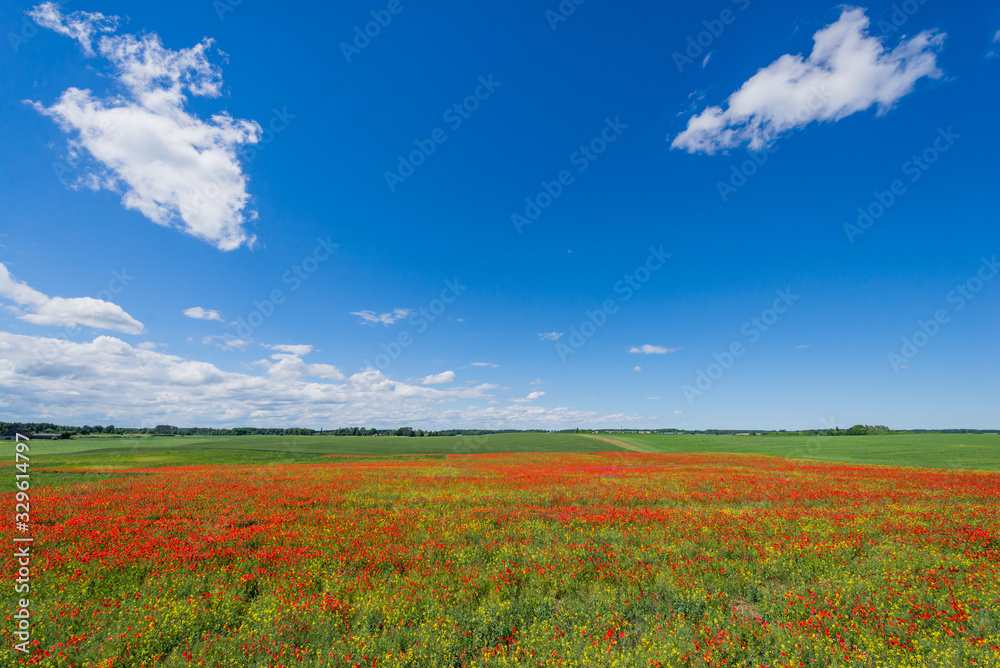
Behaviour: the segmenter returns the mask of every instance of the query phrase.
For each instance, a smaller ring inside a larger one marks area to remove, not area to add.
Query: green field
[[[627,443],[634,449],[651,453],[735,453],[864,464],[986,470],[1000,470],[1000,434],[897,434],[844,437],[668,435],[654,434],[603,434],[596,436],[558,433],[520,433],[467,437],[230,436],[179,437],[95,438],[32,442],[30,454],[33,468],[75,468],[99,471],[195,465],[270,465],[298,463],[348,461],[351,456],[379,457],[532,452],[626,452],[625,448],[600,438]],[[54,485],[72,481],[68,478],[52,478]],[[3,464],[13,465],[13,456]]]
[[[33,467],[55,468],[120,469],[199,465],[264,465],[336,461],[335,456],[366,456],[373,457],[489,453],[622,451],[618,446],[580,435],[539,433],[517,433],[482,436],[419,437],[285,436],[142,437],[117,439],[89,438],[32,442],[30,454]]]
[[[808,459],[872,465],[881,465],[990,470],[1000,470],[1000,434],[923,434],[885,434],[861,436],[747,436],[719,435],[605,434],[601,435],[629,443],[647,452],[724,453],[758,454],[797,459]]]

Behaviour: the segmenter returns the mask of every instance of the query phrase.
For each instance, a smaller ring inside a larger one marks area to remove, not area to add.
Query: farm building
[[[18,429],[10,429],[0,434],[0,440],[8,441],[21,440],[43,440],[60,439],[62,434],[42,433],[31,434],[24,430]]]

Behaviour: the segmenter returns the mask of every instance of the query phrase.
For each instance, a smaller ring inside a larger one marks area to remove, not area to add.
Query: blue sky
[[[1000,371],[997,203],[997,83],[1000,72],[1000,5],[975,1],[958,10],[936,0],[848,5],[738,0],[651,7],[647,4],[347,2],[295,11],[227,0],[162,5],[83,0],[60,5],[3,2],[0,296],[0,418],[107,424],[488,427],[640,426],[694,428],[793,428],[878,423],[895,428],[995,427]]]

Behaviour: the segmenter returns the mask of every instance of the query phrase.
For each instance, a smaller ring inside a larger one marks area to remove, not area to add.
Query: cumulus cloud
[[[367,310],[356,312],[351,312],[351,315],[355,315],[360,317],[363,324],[382,324],[387,326],[406,318],[413,312],[409,309],[403,308],[395,308],[392,312],[386,313],[378,313],[374,311]]]
[[[270,356],[271,360],[258,360],[255,364],[264,367],[265,371],[270,377],[288,379],[293,379],[307,377],[331,380],[345,380],[345,375],[334,365],[318,363],[309,364],[300,358],[312,352],[314,348],[310,345],[304,344],[289,345],[285,344],[274,344],[265,347],[278,351]]]
[[[272,344],[274,345],[261,344],[265,347],[279,352],[296,356],[303,356],[313,351],[313,346],[306,344]]]
[[[219,98],[222,88],[221,70],[206,59],[213,40],[207,39],[192,47],[178,50],[166,49],[156,33],[113,35],[119,19],[97,13],[75,12],[66,16],[55,3],[47,2],[28,12],[40,25],[78,40],[87,56],[100,56],[111,65],[111,77],[119,90],[105,97],[71,86],[51,106],[30,102],[38,111],[54,120],[69,136],[69,161],[80,168],[74,186],[121,192],[123,207],[137,211],[158,225],[175,228],[227,251],[255,242],[244,226],[257,215],[248,206],[247,179],[236,154],[240,146],[258,142],[262,130],[257,122],[233,118],[223,111],[205,120],[185,110],[188,95]]]
[[[418,383],[425,385],[430,385],[445,384],[453,382],[455,380],[456,374],[452,371],[448,370],[441,373],[427,376],[419,379]]]
[[[81,11],[65,16],[59,11],[59,4],[52,2],[45,2],[26,13],[40,26],[77,40],[87,56],[94,57],[92,42],[95,34],[113,32],[118,28],[118,17],[106,17],[99,13],[90,13]]]
[[[537,333],[541,340],[546,340],[555,341],[559,339],[564,333],[554,332],[542,333]]]
[[[470,366],[479,367],[498,368],[500,365],[492,363],[486,362],[472,362]]]
[[[635,372],[640,372],[642,371],[642,367],[640,366],[634,366],[632,370]]]
[[[725,110],[720,106],[710,106],[690,119],[686,129],[673,140],[672,147],[695,153],[709,153],[744,145],[756,150],[772,144],[783,133],[819,121],[834,121],[875,106],[879,115],[885,114],[900,99],[912,91],[915,83],[922,78],[940,78],[942,74],[937,65],[937,55],[947,35],[934,31],[924,31],[888,49],[879,38],[868,34],[869,19],[861,8],[846,7],[837,21],[815,33],[813,50],[808,57],[786,54],[756,73],[728,98]]]
[[[642,344],[644,345],[631,347],[628,352],[634,354],[666,354],[675,352],[681,349],[680,347],[672,348],[648,344]]]
[[[525,403],[534,401],[547,394],[543,391],[533,391],[523,398],[513,398],[509,400],[516,403]]]
[[[223,321],[218,311],[209,309],[205,309],[201,307],[191,307],[183,311],[183,314],[189,318],[207,320],[212,320]]]
[[[202,343],[207,345],[210,344],[228,352],[234,350],[246,350],[252,342],[250,341],[229,335],[211,335],[202,338]]]
[[[0,262],[0,297],[12,302],[16,305],[7,307],[20,319],[33,324],[68,327],[75,327],[79,325],[131,334],[141,334],[144,330],[143,324],[132,317],[116,304],[91,297],[78,297],[74,298],[50,297],[32,288],[23,282],[16,281],[4,264]]]
[[[110,421],[121,424],[151,425],[163,422],[186,425],[278,425],[409,424],[430,426],[557,427],[599,422],[632,423],[649,419],[645,416],[584,411],[563,407],[482,405],[492,398],[490,385],[438,388],[393,380],[372,368],[338,380],[315,373],[331,365],[307,365],[304,374],[295,355],[263,361],[261,374],[224,371],[211,364],[132,346],[111,336],[100,336],[87,343],[0,332],[0,380],[7,412],[31,418],[81,422]]]

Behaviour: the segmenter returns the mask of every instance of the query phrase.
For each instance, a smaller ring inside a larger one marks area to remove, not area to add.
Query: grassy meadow
[[[718,435],[602,434],[602,436],[622,441],[647,452],[670,453],[724,453],[765,455],[787,458],[849,463],[856,464],[961,469],[1000,470],[1000,434],[955,434],[921,433],[917,434],[884,434],[861,436],[750,436]]]
[[[518,433],[475,436],[423,437],[282,436],[209,436],[109,438],[100,436],[30,443],[33,468],[115,470],[200,465],[265,465],[336,461],[356,457],[438,456],[462,454],[593,452],[703,453],[755,455],[856,464],[1000,471],[1000,434],[898,434],[836,437],[627,434]]]
[[[731,453],[640,453],[585,436],[511,436],[470,441],[447,454],[430,454],[432,439],[297,439],[291,448],[278,438],[191,439],[189,446],[148,438],[127,449],[71,451],[75,443],[53,443],[49,462],[89,462],[90,471],[31,469],[31,644],[17,651],[13,620],[0,627],[0,665],[48,668],[318,667],[395,668],[711,666],[864,667],[984,666],[1000,664],[1000,473],[929,468],[877,467]],[[195,465],[112,471],[110,467],[179,459]],[[0,556],[4,574],[20,568],[13,549]],[[8,521],[0,526],[0,541],[22,537]],[[249,465],[202,465],[225,456]],[[375,456],[347,457],[348,445]],[[5,492],[3,501],[14,514],[14,492]],[[607,451],[569,452],[573,446]]]

